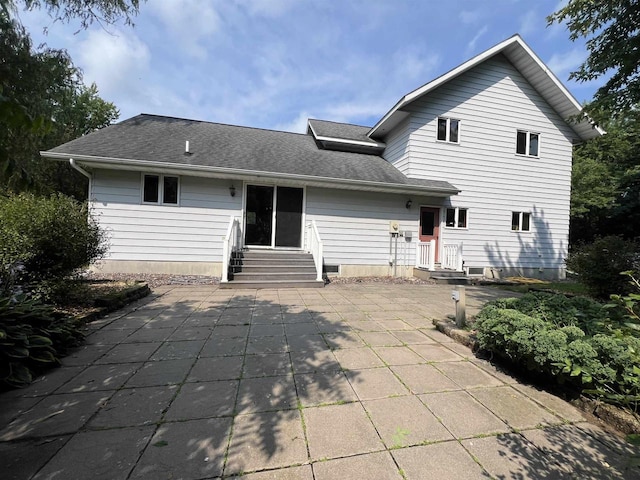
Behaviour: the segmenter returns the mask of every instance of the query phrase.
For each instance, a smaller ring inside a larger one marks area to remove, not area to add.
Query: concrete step
[[[232,281],[242,281],[246,280],[257,281],[282,280],[292,281],[301,280],[316,280],[316,271],[308,272],[274,272],[252,273],[246,273],[243,271],[238,273],[234,273]]]
[[[283,259],[277,258],[236,258],[231,261],[231,265],[289,265],[293,266],[304,265],[315,265],[314,261],[312,257],[308,258],[287,258]]]
[[[447,277],[465,277],[466,275],[467,274],[463,271],[451,270],[446,269],[438,270],[436,269],[435,271],[431,272],[432,276]]]
[[[304,252],[292,252],[270,251],[246,251],[242,252],[239,252],[236,256],[240,258],[247,259],[279,259],[283,260],[290,259],[299,259],[312,258],[311,254]]]
[[[440,284],[461,285],[465,285],[469,284],[469,278],[466,276],[447,276],[431,275],[430,279],[435,281],[436,283]]]
[[[294,265],[253,263],[254,262],[241,265],[232,266],[236,272],[251,273],[280,273],[284,272],[299,273],[311,273],[315,274],[316,271],[314,263],[308,264],[292,264]]]
[[[298,280],[294,281],[284,280],[279,280],[257,281],[245,280],[237,281],[238,280],[224,283],[220,283],[220,288],[231,289],[271,289],[294,288],[324,288],[324,281],[310,280]]]
[[[283,288],[298,287],[305,288],[309,286],[320,287],[324,286],[324,281],[316,282],[316,272],[315,263],[311,254],[299,251],[253,250],[238,252],[232,260],[230,267],[230,275],[229,282],[222,288]]]

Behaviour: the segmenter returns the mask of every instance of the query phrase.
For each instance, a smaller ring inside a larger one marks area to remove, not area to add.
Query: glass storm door
[[[276,204],[276,220],[275,247],[292,247],[297,248],[301,247],[302,219],[303,189],[299,188],[283,187],[277,187]]]
[[[302,228],[303,189],[301,188],[247,185],[246,208],[245,245],[249,246],[301,248]]]
[[[419,236],[420,242],[430,242],[431,240],[435,240],[435,261],[438,261],[439,242],[440,214],[440,208],[420,207],[420,227]]]
[[[253,246],[271,246],[272,240],[273,210],[273,199],[274,187],[270,186],[262,186],[248,185],[246,199],[246,215],[245,244]]]

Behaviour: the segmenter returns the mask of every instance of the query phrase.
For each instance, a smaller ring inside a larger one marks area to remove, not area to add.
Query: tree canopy
[[[640,111],[633,109],[625,114],[611,120],[603,125],[608,134],[578,146],[574,150],[572,180],[571,209],[571,230],[572,242],[590,241],[598,235],[618,234],[631,239],[640,236]]]
[[[34,49],[28,32],[14,17],[18,4],[28,9],[45,8],[55,21],[67,21],[77,17],[84,29],[94,22],[111,23],[121,19],[128,23],[137,12],[140,0],[0,0],[0,121],[0,184],[6,192],[28,190],[46,194],[58,191],[84,199],[86,180],[66,164],[41,161],[38,152],[53,147],[110,124],[117,119],[119,114],[115,105],[100,98],[96,85],[86,86],[82,81],[82,73],[73,63],[66,51],[42,46]]]
[[[610,75],[605,84],[598,89],[593,100],[586,108],[589,113],[599,124],[611,115],[615,116],[632,109],[640,104],[640,3],[636,0],[570,0],[565,6],[547,18],[549,24],[566,22],[570,34],[569,39],[574,40],[582,37],[587,39],[586,45],[589,52],[587,60],[575,71],[570,74],[570,78],[585,82]]]

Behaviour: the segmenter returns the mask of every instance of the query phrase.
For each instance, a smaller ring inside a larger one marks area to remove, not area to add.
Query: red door
[[[422,242],[430,242],[431,240],[435,240],[435,261],[438,262],[439,240],[440,216],[440,208],[424,207],[420,207],[420,223],[419,240]]]

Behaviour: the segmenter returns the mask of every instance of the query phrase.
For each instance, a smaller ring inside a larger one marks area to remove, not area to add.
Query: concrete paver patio
[[[4,479],[205,479],[242,477],[251,480],[280,479],[373,479],[574,478],[579,479],[640,478],[639,451],[584,419],[580,412],[557,397],[523,384],[435,330],[431,320],[452,313],[451,287],[424,285],[371,285],[335,285],[319,290],[221,290],[216,287],[179,286],[159,288],[152,296],[90,325],[87,344],[63,360],[63,367],[51,371],[27,388],[0,394],[0,477]],[[473,313],[483,303],[504,293],[484,288],[467,288],[468,309]]]

